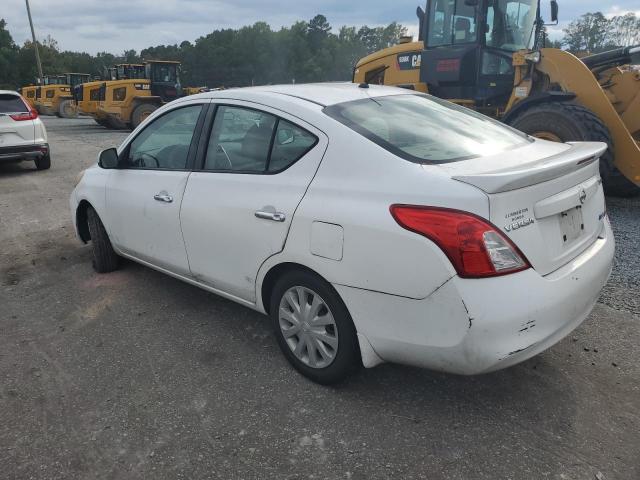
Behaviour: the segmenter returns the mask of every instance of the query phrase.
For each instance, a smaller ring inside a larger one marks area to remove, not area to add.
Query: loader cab
[[[91,75],[87,74],[75,73],[69,73],[64,75],[66,84],[71,86],[72,92],[76,86],[89,82],[91,79]]]
[[[141,64],[118,64],[115,68],[115,79],[119,80],[130,79],[144,79],[146,76],[146,72],[145,65]]]
[[[427,84],[429,91],[438,97],[452,100],[465,99],[473,103],[479,109],[505,104],[512,92],[514,79],[513,54],[518,51],[536,49],[542,22],[540,18],[539,0],[428,0],[425,12],[419,10],[421,38],[424,43],[421,66],[421,81]]]
[[[55,85],[59,85],[64,84],[66,80],[66,76],[56,75],[45,75],[43,79],[43,85],[46,86]]]
[[[151,95],[160,97],[163,102],[169,102],[181,96],[182,92],[179,75],[180,71],[180,63],[169,61],[145,61],[146,77],[150,82]]]

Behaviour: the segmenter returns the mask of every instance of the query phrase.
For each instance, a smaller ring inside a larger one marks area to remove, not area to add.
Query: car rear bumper
[[[0,161],[32,160],[40,159],[49,153],[49,147],[48,143],[39,143],[37,144],[15,146],[6,146],[0,147]]]
[[[411,365],[463,375],[481,374],[509,367],[528,359],[553,346],[577,327],[588,317],[610,275],[614,252],[614,236],[607,220],[600,238],[589,249],[560,269],[544,277],[536,273],[533,269],[507,276],[479,280],[452,278],[424,300],[416,300],[335,285],[352,315],[359,334],[364,337],[381,360]]]

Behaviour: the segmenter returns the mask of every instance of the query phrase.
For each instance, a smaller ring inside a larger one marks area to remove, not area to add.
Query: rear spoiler
[[[610,67],[631,64],[636,64],[640,62],[640,46],[631,46],[612,50],[593,55],[587,56],[581,59],[584,64],[591,70],[602,67]]]
[[[566,175],[598,160],[608,147],[605,143],[597,142],[580,142],[576,143],[566,142],[572,147],[570,149],[532,164],[526,164],[515,168],[509,167],[487,173],[452,176],[454,180],[473,185],[490,194],[505,192],[541,183]]]

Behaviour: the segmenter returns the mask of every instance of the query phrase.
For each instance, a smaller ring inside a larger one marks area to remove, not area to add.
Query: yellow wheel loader
[[[420,32],[418,42],[406,37],[400,44],[372,54],[359,61],[354,70],[353,82],[399,86],[431,94],[484,113],[535,137],[556,141],[603,141],[611,147],[601,160],[601,173],[607,193],[622,196],[636,195],[640,184],[640,71],[632,65],[638,63],[640,47],[629,47],[579,58],[565,51],[545,47],[545,27],[540,10],[540,0],[427,0],[426,11],[419,7]],[[555,0],[551,0],[551,20],[557,23],[559,6]]]
[[[145,67],[141,64],[119,64],[105,70],[103,80],[96,80],[83,83],[75,86],[73,90],[73,99],[78,111],[83,114],[90,116],[99,124],[103,126],[109,126],[105,118],[98,117],[97,112],[99,103],[104,100],[106,93],[106,81],[124,80],[129,79],[144,78],[145,72]]]
[[[180,62],[168,61],[149,61],[144,63],[144,78],[125,78],[104,82],[104,92],[96,108],[96,121],[102,122],[109,127],[116,129],[135,128],[154,111],[163,104],[182,96],[182,90],[179,77]]]
[[[31,107],[36,108],[36,92],[38,87],[35,85],[31,85],[20,88],[20,92],[24,99],[29,103]]]
[[[77,112],[73,99],[73,90],[76,85],[86,82],[90,79],[90,74],[74,73],[66,73],[66,74],[54,76],[45,76],[44,83],[36,93],[36,107],[41,115],[55,115],[62,118],[76,118]]]

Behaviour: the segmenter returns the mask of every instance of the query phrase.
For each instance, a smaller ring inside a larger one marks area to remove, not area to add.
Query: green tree
[[[615,16],[610,20],[608,30],[611,43],[616,46],[623,47],[636,45],[640,44],[640,19],[633,13],[629,13],[623,16]]]
[[[575,52],[585,52],[596,53],[610,47],[608,30],[611,22],[600,12],[590,13],[592,12],[583,15],[569,24],[571,25],[564,29],[565,36],[562,43],[567,46],[570,51]]]
[[[6,27],[6,23],[4,19],[0,19],[0,88],[12,89],[17,88],[19,77],[15,67],[17,57],[19,50],[15,44],[12,37]]]

